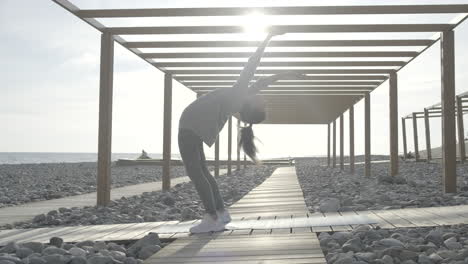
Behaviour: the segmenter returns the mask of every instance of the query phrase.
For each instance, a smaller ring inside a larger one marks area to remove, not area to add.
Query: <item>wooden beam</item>
[[[333,140],[332,157],[332,164],[333,168],[336,168],[336,120],[334,120],[333,123]]]
[[[230,116],[228,120],[228,154],[227,171],[227,175],[231,175],[232,173],[232,156],[231,158],[232,152],[232,116]]]
[[[389,141],[390,149],[390,176],[397,176],[399,169],[398,144],[398,92],[397,73],[394,71],[390,73],[389,84],[389,127],[390,143]]]
[[[367,91],[362,90],[364,91],[260,91],[257,95],[282,96],[289,95],[300,96],[327,95],[363,95],[369,92]],[[209,91],[198,91],[199,93],[204,94],[211,92]]]
[[[413,57],[419,54],[418,52],[414,51],[318,51],[314,52],[265,52],[263,57],[268,58],[365,58],[370,57],[374,58],[393,57]],[[146,59],[177,59],[186,58],[190,59],[203,58],[248,58],[252,56],[253,52],[161,52],[147,53],[141,52],[139,56]]]
[[[390,39],[380,40],[369,39],[367,40],[281,40],[271,41],[268,46],[271,47],[357,47],[394,46],[426,46],[432,44],[434,40],[428,39],[408,39],[394,40]],[[128,48],[203,48],[236,47],[258,47],[261,43],[261,41],[135,41],[122,44]]]
[[[429,112],[427,108],[425,108],[424,111],[425,130],[426,144],[426,148],[427,162],[430,162],[432,158],[431,147],[430,128],[429,116]]]
[[[307,86],[311,87],[318,86],[338,86],[342,87],[349,86],[368,86],[375,87],[380,85],[383,81],[319,81],[308,80],[304,81],[279,81],[273,84],[268,87],[288,87]],[[215,88],[228,87],[232,87],[235,83],[234,79],[231,81],[182,81],[182,84],[192,89],[199,89],[205,87]]]
[[[271,86],[259,91],[269,91],[267,92],[276,91],[303,91],[307,92],[312,91],[372,91],[377,87],[365,86]],[[230,88],[230,86],[220,87],[190,87],[193,91],[198,92],[207,92],[215,90],[221,88]]]
[[[244,171],[247,167],[247,157],[244,151]],[[244,126],[247,126],[247,123],[244,123]]]
[[[97,18],[126,17],[168,17],[191,16],[244,16],[247,14],[258,12],[264,15],[343,15],[382,14],[428,14],[451,13],[468,13],[468,5],[383,5],[329,6],[309,6],[255,7],[226,7],[188,8],[165,8],[125,9],[91,9],[79,11],[77,15],[83,18]]]
[[[458,138],[459,151],[460,159],[461,163],[464,163],[466,161],[465,142],[464,128],[463,113],[463,106],[461,97],[456,97],[457,114],[457,118]]]
[[[164,79],[164,108],[163,117],[164,115],[163,124],[163,164],[162,187],[163,191],[169,191],[171,187],[170,167],[171,165],[171,135],[172,131],[171,127],[172,123],[172,78],[171,74],[165,74]]]
[[[330,151],[330,143],[331,139],[330,132],[330,123],[328,123],[327,126],[327,167],[330,167],[331,162]]]
[[[99,115],[98,142],[97,182],[97,206],[107,206],[110,202],[111,180],[111,163],[112,131],[112,115],[113,93],[113,75],[114,53],[114,40],[112,35],[108,33],[101,33],[101,40],[100,73]]]
[[[342,113],[339,118],[340,124],[340,170],[343,171],[344,169],[344,118]]]
[[[364,105],[365,104],[364,108],[365,116],[364,121],[365,129],[364,133],[365,139],[365,170],[364,168],[365,173],[365,177],[370,177],[371,175],[371,122],[371,118],[370,120],[371,115],[370,110],[371,112],[370,105],[370,95],[369,93],[365,95]]]
[[[293,71],[298,73],[309,74],[387,74],[394,69],[288,69],[288,71]],[[173,70],[167,71],[175,76],[184,75],[209,75],[213,74],[228,75],[238,75],[241,73],[241,69],[218,70],[206,69],[201,70]],[[256,75],[265,74],[277,74],[286,72],[286,70],[278,69],[260,69],[255,72]]]
[[[408,152],[407,151],[407,146],[406,129],[405,118],[403,118],[401,119],[402,123],[402,131],[403,145],[404,159],[406,160]]]
[[[264,67],[371,67],[375,66],[382,67],[400,67],[405,65],[406,61],[389,60],[391,61],[262,61],[259,66],[259,68]],[[216,68],[229,67],[237,67],[242,68],[246,66],[246,62],[231,61],[226,62],[204,61],[198,62],[153,62],[152,64],[157,67],[166,68],[184,68],[188,67],[193,68],[212,67]]]
[[[455,116],[455,69],[454,46],[454,31],[443,31],[441,37],[441,95],[442,117],[442,170],[444,190],[447,193],[454,193],[457,191],[456,166],[456,147]]]
[[[354,140],[354,105],[352,105],[349,109],[349,152],[350,150],[349,159],[350,169],[350,173],[353,174],[355,173],[355,159]]]
[[[343,24],[341,25],[273,25],[268,27],[267,31],[279,31],[291,33],[362,33],[405,32],[439,32],[452,29],[451,24]],[[245,28],[242,26],[166,26],[161,27],[107,27],[107,31],[115,35],[157,35],[180,34],[228,34],[245,33]]]
[[[419,155],[418,138],[418,129],[416,113],[413,113],[413,139],[414,143],[415,159],[417,162],[419,159]]]
[[[333,81],[342,80],[346,80],[350,81],[355,80],[374,80],[383,81],[387,79],[387,76],[383,75],[310,75],[303,77],[299,80],[294,77],[285,77],[281,80],[296,80],[300,81],[309,80],[311,81],[316,80],[335,80]],[[217,81],[223,80],[228,81],[233,80],[237,80],[238,76],[212,76],[208,75],[204,76],[200,75],[198,76],[178,76],[175,80],[186,81],[192,81],[196,80],[203,81]],[[262,76],[255,76],[254,79],[258,79]]]
[[[241,149],[239,145],[239,141],[240,133],[241,122],[239,118],[237,120],[237,138],[236,142],[237,150],[237,170],[239,171],[241,168],[240,153],[240,149]]]

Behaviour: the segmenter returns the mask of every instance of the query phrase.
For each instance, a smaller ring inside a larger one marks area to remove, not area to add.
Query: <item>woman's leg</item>
[[[213,194],[210,182],[205,176],[203,171],[203,167],[201,166],[202,158],[200,154],[204,150],[200,149],[201,140],[194,132],[187,130],[180,130],[178,138],[179,144],[180,153],[187,173],[189,177],[194,184],[207,213],[216,216],[216,200]]]
[[[224,210],[224,202],[222,197],[220,194],[219,188],[217,182],[209,171],[206,165],[206,160],[203,148],[203,144],[202,142],[200,149],[200,154],[201,160],[200,164],[205,177],[209,182],[210,184],[211,190],[213,194],[214,200],[215,200],[216,210]]]

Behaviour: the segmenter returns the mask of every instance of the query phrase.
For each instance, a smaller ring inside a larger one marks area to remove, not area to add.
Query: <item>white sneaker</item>
[[[225,224],[221,219],[221,218],[214,219],[210,214],[205,214],[201,222],[197,225],[190,228],[190,233],[194,234],[210,232],[216,232],[223,231],[225,228]]]
[[[231,222],[232,219],[231,218],[229,211],[226,209],[225,209],[221,211],[217,211],[218,218],[222,219],[223,222],[227,224],[227,223]]]

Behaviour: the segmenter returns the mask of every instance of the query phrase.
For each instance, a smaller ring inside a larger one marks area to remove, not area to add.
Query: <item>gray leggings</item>
[[[196,135],[193,131],[185,129],[180,129],[179,131],[178,138],[180,153],[188,175],[191,180],[194,184],[207,213],[215,215],[216,211],[224,209],[224,203],[219,191],[218,186],[214,178],[209,171],[206,165],[206,161],[203,149],[203,142],[198,135]]]

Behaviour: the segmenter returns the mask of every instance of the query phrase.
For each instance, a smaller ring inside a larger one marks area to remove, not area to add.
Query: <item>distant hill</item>
[[[437,147],[431,149],[432,158],[441,158],[442,156],[442,151],[441,147]],[[427,151],[425,150],[419,150],[420,158],[424,159],[427,158]],[[465,141],[465,151],[467,154],[468,156],[468,141]],[[459,148],[458,143],[456,147],[457,157],[461,156],[459,154]]]

